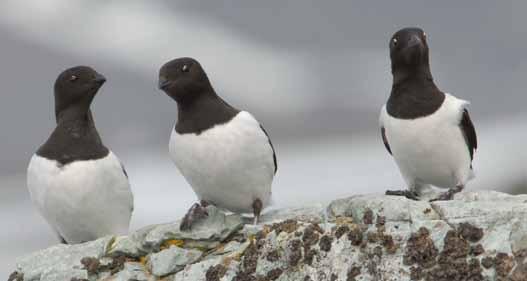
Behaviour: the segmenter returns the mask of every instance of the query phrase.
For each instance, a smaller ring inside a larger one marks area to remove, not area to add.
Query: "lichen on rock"
[[[149,226],[123,237],[108,237],[78,245],[57,245],[18,259],[17,266],[8,281],[33,280],[94,280],[117,281],[121,280],[234,281],[341,280],[413,280],[430,281],[463,280],[475,281],[492,280],[527,280],[527,195],[514,196],[491,191],[458,193],[452,201],[428,202],[381,195],[359,195],[333,201],[327,206],[319,205],[302,208],[276,210],[262,216],[261,225],[255,226],[246,224],[248,220],[233,214],[226,214],[213,206],[207,206],[209,216],[189,232],[179,231],[179,222]]]

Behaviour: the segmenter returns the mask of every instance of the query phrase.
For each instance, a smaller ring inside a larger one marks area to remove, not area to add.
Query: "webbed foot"
[[[196,223],[198,221],[208,217],[208,213],[205,206],[198,204],[200,203],[196,203],[192,205],[192,206],[188,211],[180,224],[180,230],[183,231],[190,231],[192,227],[192,225]]]
[[[262,211],[263,205],[262,201],[259,199],[255,199],[257,200],[254,200],[252,205],[253,209],[254,219],[254,225],[256,225],[259,223],[261,211]]]
[[[418,195],[415,191],[405,190],[387,190],[385,193],[385,195],[394,196],[403,196],[409,199],[418,201],[419,199]]]
[[[455,194],[463,190],[464,186],[457,186],[454,188],[452,188],[447,191],[442,193],[436,198],[429,200],[429,202],[442,201],[447,201],[452,200]]]

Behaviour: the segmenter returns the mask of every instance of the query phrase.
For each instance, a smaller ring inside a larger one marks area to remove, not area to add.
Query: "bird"
[[[188,56],[167,61],[159,70],[159,88],[177,103],[177,121],[171,133],[169,144],[169,153],[177,168],[196,193],[199,201],[190,208],[180,224],[180,230],[190,230],[193,224],[207,215],[206,207],[211,204],[219,208],[236,213],[253,213],[254,223],[258,223],[262,210],[270,204],[272,193],[272,182],[277,170],[277,161],[274,147],[265,129],[249,112],[236,109],[221,98],[213,88],[205,71],[198,61]]]
[[[443,200],[451,200],[455,194],[463,190],[468,181],[473,179],[475,175],[472,164],[475,152],[478,146],[476,131],[467,109],[469,102],[455,97],[451,94],[442,92],[436,85],[431,73],[429,59],[429,50],[426,33],[419,27],[408,27],[398,31],[390,38],[389,45],[393,82],[391,92],[386,104],[382,107],[379,120],[382,139],[386,149],[393,157],[408,188],[404,190],[388,190],[385,194],[404,196],[411,199],[418,200],[425,190],[432,186],[449,189],[430,201]]]
[[[122,164],[115,154],[104,145],[96,129],[90,106],[98,91],[107,79],[89,66],[77,66],[64,70],[57,78],[54,85],[56,127],[47,140],[30,159],[27,171],[27,184],[31,200],[41,214],[56,233],[63,244],[76,244],[94,240],[107,235],[123,235],[127,233],[133,209],[133,196],[127,174]]]

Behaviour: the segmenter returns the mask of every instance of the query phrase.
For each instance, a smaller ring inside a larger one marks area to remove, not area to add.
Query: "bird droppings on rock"
[[[369,225],[371,225],[373,223],[373,219],[374,215],[372,210],[370,209],[368,209],[364,212],[363,219],[364,224]]]
[[[435,263],[435,259],[438,255],[438,251],[433,241],[430,237],[428,229],[421,227],[417,233],[412,233],[407,243],[406,247],[406,251],[403,257],[403,263],[406,265],[410,265],[417,264],[422,267],[427,268],[433,266]]]
[[[460,223],[458,227],[458,231],[460,235],[460,236],[469,241],[474,243],[477,242],[482,239],[483,235],[483,230],[480,228],[476,227],[469,223]]]
[[[227,269],[224,265],[220,264],[217,264],[217,265],[209,267],[205,275],[206,281],[220,281],[221,278],[226,274],[227,270]]]
[[[333,237],[332,237],[328,235],[323,235],[321,239],[320,238],[319,246],[322,251],[328,252],[331,250],[331,246],[333,242]]]

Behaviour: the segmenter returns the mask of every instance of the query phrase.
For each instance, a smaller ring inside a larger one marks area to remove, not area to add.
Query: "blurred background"
[[[271,135],[277,154],[279,167],[273,188],[275,208],[307,204],[360,193],[382,192],[388,188],[403,188],[404,184],[392,159],[383,147],[377,123],[379,110],[389,95],[391,82],[387,44],[392,34],[401,27],[420,26],[427,32],[431,53],[431,70],[440,89],[471,101],[470,112],[478,133],[479,147],[474,160],[477,177],[468,185],[468,189],[493,189],[513,193],[527,193],[526,109],[527,93],[525,86],[527,67],[527,19],[524,15],[527,5],[525,1],[481,1],[477,3],[458,1],[288,1],[135,1],[1,0],[0,5],[0,132],[0,219],[4,229],[0,234],[0,276],[7,276],[15,267],[17,257],[57,243],[53,234],[31,204],[25,184],[26,167],[32,154],[47,138],[54,127],[52,88],[56,76],[65,68],[83,64],[91,66],[109,78],[92,105],[98,129],[106,145],[118,155],[127,167],[135,197],[135,210],[131,230],[150,224],[177,220],[195,200],[195,196],[168,157],[168,139],[176,117],[176,104],[156,88],[158,68],[166,61],[181,56],[191,56],[201,61],[218,93],[233,106],[251,111]]]

